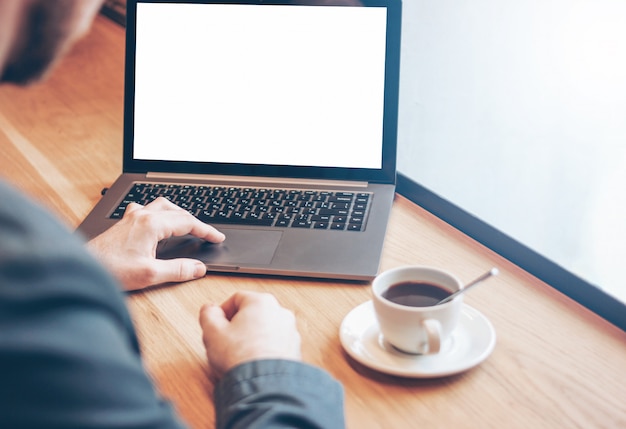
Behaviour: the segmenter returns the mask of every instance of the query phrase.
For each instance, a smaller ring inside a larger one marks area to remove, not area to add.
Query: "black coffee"
[[[433,306],[443,299],[451,295],[451,292],[444,288],[433,284],[409,281],[395,284],[382,293],[382,296],[388,300],[401,305],[417,307],[422,307]]]

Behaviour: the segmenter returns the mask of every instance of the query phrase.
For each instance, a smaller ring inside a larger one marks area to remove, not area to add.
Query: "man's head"
[[[40,78],[71,46],[79,38],[87,32],[94,17],[101,7],[103,0],[0,0],[0,82],[8,82],[24,84]]]

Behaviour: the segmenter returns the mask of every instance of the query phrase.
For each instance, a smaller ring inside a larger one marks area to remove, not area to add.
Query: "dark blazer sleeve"
[[[228,372],[215,388],[216,429],[304,428],[309,429],[340,429],[344,427],[343,392],[341,385],[321,369],[300,362],[285,360],[261,360],[242,364]]]
[[[182,427],[168,403],[160,399],[142,365],[137,341],[122,293],[112,278],[87,253],[81,241],[34,204],[28,202],[0,182],[0,421],[0,426],[10,428],[178,428]]]

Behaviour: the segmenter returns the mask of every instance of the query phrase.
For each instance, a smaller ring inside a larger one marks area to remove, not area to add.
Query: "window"
[[[479,0],[471,2],[410,0],[404,2],[398,166],[400,174],[399,191],[488,246],[626,330],[626,283],[620,269],[626,259],[626,25],[626,2],[606,0],[541,0],[520,2]]]

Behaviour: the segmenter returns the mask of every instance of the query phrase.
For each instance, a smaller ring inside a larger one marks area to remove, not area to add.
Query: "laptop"
[[[169,238],[158,244],[157,258],[194,257],[205,262],[209,271],[369,281],[377,274],[395,189],[401,10],[400,0],[331,0],[295,2],[271,1],[155,1],[131,0],[127,2],[123,172],[77,229],[88,239],[102,233],[121,218],[126,205],[133,201],[145,204],[162,195],[226,234],[225,242],[215,245],[189,236]]]

